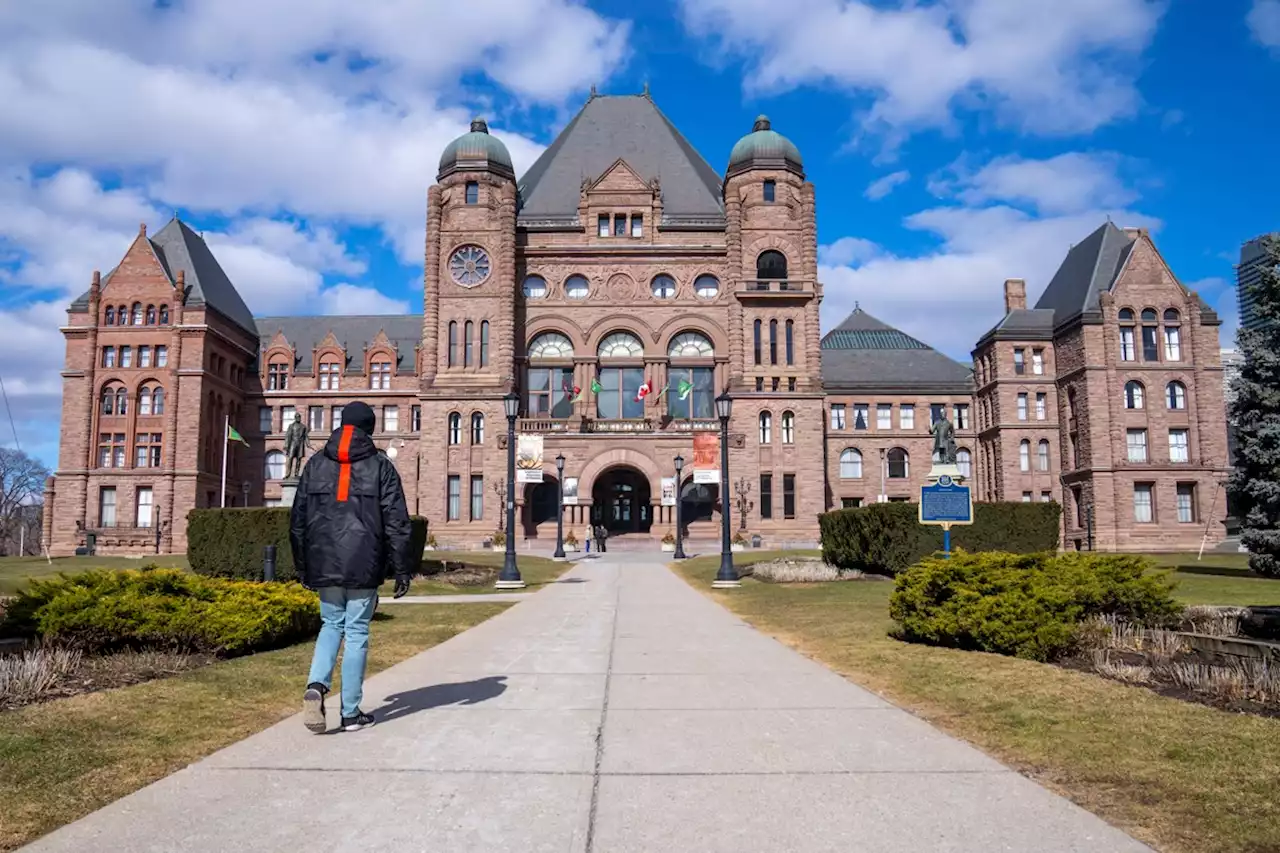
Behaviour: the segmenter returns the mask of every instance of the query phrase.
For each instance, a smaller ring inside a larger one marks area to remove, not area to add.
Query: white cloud
[[[865,118],[869,127],[898,136],[905,129],[946,125],[957,108],[993,108],[1005,123],[1020,130],[1052,134],[1086,132],[1134,112],[1141,101],[1134,84],[1138,70],[1136,59],[1151,41],[1165,4],[1156,0],[948,0],[925,5],[915,2],[873,3],[868,0],[798,0],[789,4],[766,0],[680,0],[686,26],[696,34],[716,38],[731,52],[751,62],[747,86],[756,90],[781,91],[807,85],[833,85],[872,100]]]
[[[408,301],[391,298],[370,287],[359,286],[344,282],[326,288],[320,298],[318,313],[329,315],[354,314],[401,314],[408,313],[410,309]]]
[[[1261,44],[1272,49],[1280,56],[1280,0],[1255,0],[1245,20],[1254,38]]]
[[[866,188],[864,195],[870,200],[879,200],[890,194],[896,187],[910,179],[910,172],[906,170],[900,170],[884,176],[874,181]]]
[[[1117,154],[1069,152],[1045,160],[1025,159],[1013,154],[995,159],[971,173],[960,160],[950,168],[952,174],[930,180],[929,189],[939,196],[952,196],[969,205],[1003,201],[1031,207],[1043,213],[1067,213],[1095,207],[1116,207],[1128,204],[1137,198],[1137,194],[1127,186],[1119,173],[1125,161]]]
[[[858,266],[881,253],[881,248],[874,242],[866,239],[854,237],[842,237],[831,244],[818,246],[819,264],[831,266]]]

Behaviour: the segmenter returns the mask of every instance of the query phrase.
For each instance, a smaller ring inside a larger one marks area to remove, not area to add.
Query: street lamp
[[[741,477],[735,484],[735,491],[738,495],[737,505],[739,510],[740,517],[739,524],[739,530],[746,531],[746,518],[749,511],[752,507],[752,503],[749,501],[748,496],[751,490],[751,483],[747,481],[745,477]]]
[[[555,460],[557,471],[558,493],[557,532],[557,546],[553,555],[554,559],[564,560],[566,556],[563,541],[563,522],[564,490],[563,479],[565,459],[562,453],[557,455]]]
[[[730,540],[730,512],[727,492],[729,488],[728,459],[728,429],[732,408],[732,399],[726,391],[715,399],[716,410],[721,424],[721,434],[720,438],[721,452],[720,492],[722,515],[722,540],[721,563],[713,587],[718,588],[734,588],[740,586],[740,581],[733,562]]]
[[[682,471],[684,463],[682,456],[678,455],[673,459],[677,475],[676,480],[676,511],[675,515],[676,533],[675,548],[673,559],[680,560],[687,558],[683,549],[682,520],[681,516],[682,490]]]
[[[243,506],[247,508],[249,505],[249,496],[251,485],[249,481],[245,480],[242,484]]]
[[[507,489],[505,480],[500,479],[492,485],[493,490],[498,497],[501,506],[505,506],[505,500]],[[499,513],[498,526],[499,532],[504,531],[504,522],[502,513]]]
[[[515,458],[515,425],[519,404],[519,395],[512,391],[503,396],[503,404],[508,426],[507,436],[508,462],[506,501],[506,546],[503,566],[495,587],[499,589],[518,589],[526,586],[517,567],[514,541],[515,537],[515,483],[516,479]]]

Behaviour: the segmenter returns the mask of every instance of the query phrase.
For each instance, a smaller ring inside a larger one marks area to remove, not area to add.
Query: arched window
[[[669,275],[661,274],[654,277],[651,284],[651,290],[654,297],[661,299],[668,299],[673,298],[676,294],[676,281]]]
[[[781,252],[774,250],[766,250],[757,257],[757,278],[761,280],[781,280],[787,278],[787,259]]]
[[[484,443],[484,415],[479,412],[474,412],[471,417],[471,443],[474,445],[480,445]]]
[[[447,367],[453,367],[459,364],[457,321],[450,321],[448,325],[448,332]]]
[[[843,479],[859,479],[863,476],[862,463],[862,454],[857,450],[852,448],[848,448],[842,451],[840,458],[840,477]]]
[[[567,359],[573,357],[573,344],[567,336],[557,332],[544,332],[533,339],[530,343],[528,349],[528,358],[533,359]]]
[[[473,337],[474,325],[472,321],[468,320],[464,326],[464,352],[463,365],[467,367],[471,366],[473,361]]]
[[[967,449],[961,448],[957,450],[956,459],[956,463],[963,477],[968,478],[971,476],[971,452]]]
[[[1046,439],[1041,439],[1038,444],[1038,468],[1041,472],[1050,470],[1050,442]]]
[[[489,344],[490,326],[489,321],[485,320],[481,322],[479,347],[480,345],[480,358],[479,365],[482,367],[487,367],[489,363]]]
[[[789,445],[794,443],[794,413],[790,411],[785,411],[782,413],[781,426],[781,434],[782,444]]]
[[[614,332],[603,339],[598,348],[598,355],[602,358],[639,358],[643,356],[643,344],[636,336],[628,332]]]
[[[525,410],[528,417],[569,418],[573,409],[574,387],[573,368],[569,366],[547,366],[546,360],[554,359],[567,360],[573,358],[573,345],[569,338],[559,332],[549,331],[538,335],[528,344],[527,353],[530,362],[526,372],[526,391]]]
[[[102,392],[101,407],[101,414],[107,416],[122,416],[128,414],[128,396],[123,386],[113,384],[104,387]]]
[[[708,274],[703,274],[696,278],[694,284],[694,292],[697,297],[705,299],[713,299],[718,295],[719,289],[719,284],[718,280],[715,276]]]
[[[1019,462],[1020,470],[1025,472],[1030,470],[1030,441],[1025,439],[1019,443]]]
[[[1131,323],[1135,322],[1135,315],[1133,310],[1129,308],[1122,308],[1118,313],[1118,320],[1122,323]]]
[[[131,320],[131,324],[137,326],[143,325],[144,316],[143,313],[143,307],[140,301],[132,304]]]
[[[566,279],[564,285],[564,290],[566,298],[577,300],[581,300],[587,298],[590,292],[590,286],[588,281],[584,276],[575,274]]]
[[[288,386],[289,371],[287,362],[282,358],[276,358],[271,361],[268,366],[268,390],[287,390]]]
[[[769,340],[770,364],[775,365],[778,363],[777,336],[778,326],[777,319],[772,319],[769,324]]]
[[[150,416],[152,413],[152,391],[149,387],[143,386],[139,392],[138,409],[137,411],[139,416]]]
[[[768,411],[762,411],[759,415],[759,441],[761,445],[770,445],[772,441],[772,414]]]
[[[1165,361],[1181,361],[1180,340],[1180,313],[1175,309],[1169,308],[1164,313],[1164,333]]]
[[[284,478],[285,472],[285,456],[283,452],[278,450],[272,450],[265,455],[264,462],[264,478],[267,480],[280,480]]]
[[[668,346],[668,356],[674,358],[709,358],[714,356],[714,349],[711,341],[701,334],[696,332],[683,332],[674,337]]]
[[[1143,323],[1155,323],[1157,319],[1157,315],[1155,310],[1151,308],[1147,308],[1142,311],[1141,318]]]
[[[128,324],[128,309],[124,304],[117,307],[117,325],[123,326]]]
[[[1143,361],[1155,362],[1159,360],[1159,347],[1157,339],[1157,315],[1155,309],[1147,308],[1141,312],[1142,325],[1141,330],[1142,355]]]
[[[165,393],[163,387],[156,387],[153,393],[153,414],[158,415],[164,414],[165,398]]]
[[[1125,409],[1144,409],[1144,387],[1141,382],[1135,380],[1130,380],[1126,384],[1124,389]]]
[[[114,306],[106,306],[104,321],[105,325],[115,325],[115,320],[116,314]]]
[[[159,309],[159,325],[168,325],[170,321],[169,316],[169,306],[165,305],[161,305]]]
[[[156,307],[153,305],[148,305],[146,309],[146,325],[156,325],[157,319]]]
[[[547,297],[548,289],[545,279],[538,275],[528,275],[523,282],[523,293],[526,299],[541,299]]]
[[[889,479],[906,479],[909,475],[909,457],[906,451],[900,448],[893,448],[887,453],[888,473]]]
[[[762,320],[756,319],[753,324],[754,365],[761,365],[762,361]]]
[[[793,339],[794,335],[793,320],[786,320],[785,325],[785,356],[786,364],[790,365],[794,364],[794,344]]]
[[[330,359],[322,361],[319,366],[319,374],[320,390],[339,390],[340,386],[341,368],[338,361]]]
[[[448,417],[448,445],[455,446],[461,444],[461,415],[457,412],[452,412]]]
[[[1170,410],[1181,410],[1185,409],[1187,405],[1186,394],[1186,388],[1184,384],[1176,380],[1168,383],[1167,388],[1167,405]]]

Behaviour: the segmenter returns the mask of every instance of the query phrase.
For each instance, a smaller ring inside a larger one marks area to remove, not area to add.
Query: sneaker
[[[353,732],[358,731],[364,728],[372,727],[375,723],[373,716],[357,709],[357,714],[353,717],[343,717],[341,723],[342,729],[347,732]]]
[[[322,734],[327,730],[326,714],[324,704],[325,696],[328,691],[322,684],[313,683],[308,685],[303,698],[303,705],[304,723],[307,729],[313,733]]]

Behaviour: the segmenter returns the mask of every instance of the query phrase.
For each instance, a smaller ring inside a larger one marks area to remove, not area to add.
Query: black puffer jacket
[[[408,576],[411,529],[402,484],[393,462],[377,449],[367,432],[347,424],[332,433],[322,453],[312,456],[303,470],[291,514],[291,545],[299,577],[311,588],[332,587],[363,589],[378,587],[389,576]]]

